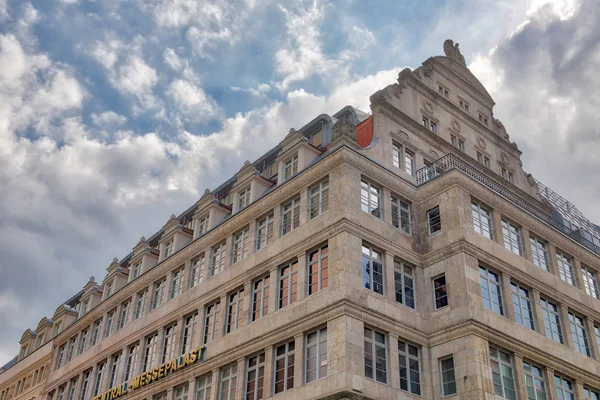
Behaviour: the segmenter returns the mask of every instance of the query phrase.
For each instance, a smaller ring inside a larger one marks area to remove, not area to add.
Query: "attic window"
[[[449,91],[442,86],[440,85],[438,85],[438,91],[440,95],[442,95],[447,98],[449,97]]]
[[[481,114],[479,114],[479,122],[481,122],[485,124],[486,126],[488,125],[488,121],[487,117],[486,117]]]
[[[470,111],[469,110],[469,104],[466,102],[462,100],[459,100],[459,104],[461,109],[462,109],[466,112]]]
[[[316,147],[322,145],[322,139],[323,137],[322,130],[320,130],[316,132],[309,135],[309,140],[312,145]]]

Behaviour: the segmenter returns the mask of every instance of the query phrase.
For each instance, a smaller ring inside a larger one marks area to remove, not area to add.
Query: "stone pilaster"
[[[241,322],[239,327],[238,325],[238,329],[250,323],[252,310],[253,291],[253,287],[252,282],[247,282],[244,286],[244,297],[242,301],[243,306],[241,312]]]
[[[511,278],[508,274],[504,273],[501,276],[501,286],[504,312],[505,316],[509,318],[513,323],[515,320],[515,315],[512,300]]]
[[[383,187],[382,192],[382,214],[381,219],[392,226],[392,213],[391,192],[389,188]]]
[[[246,359],[244,357],[237,359],[237,376],[236,387],[235,400],[243,400],[245,397],[246,372]]]
[[[399,390],[400,388],[399,361],[398,354],[398,341],[399,337],[395,334],[391,333],[388,336],[388,346],[389,362],[388,379],[388,383],[393,389]]]
[[[534,317],[535,330],[540,334],[545,335],[545,328],[542,310],[541,307],[541,299],[540,292],[534,288],[531,292],[531,298]]]
[[[523,361],[523,356],[519,353],[514,353],[514,375],[517,394],[517,398],[522,399],[527,399],[527,392],[524,372]]]
[[[273,346],[269,346],[269,347],[265,349],[265,362],[263,384],[263,398],[271,397],[273,389],[274,363],[274,351]]]
[[[307,296],[308,287],[308,283],[307,281],[308,277],[307,264],[307,256],[306,252],[302,252],[297,255],[298,264],[297,281],[297,301],[301,300]]]
[[[214,368],[216,369],[213,369],[211,378],[211,380],[212,378],[210,399],[217,399],[219,398],[220,380],[220,369],[218,368]]]
[[[305,334],[301,333],[294,336],[295,343],[294,360],[294,388],[301,387],[304,383],[304,362],[305,342],[304,335]]]
[[[395,283],[394,260],[395,259],[394,254],[389,252],[385,252],[384,257],[384,278],[385,290],[384,294],[389,300],[395,301]]]
[[[269,315],[273,313],[277,310],[278,302],[279,289],[278,274],[278,268],[274,268],[270,270],[269,277],[269,289],[268,310]]]
[[[248,241],[248,255],[253,254],[256,250],[256,246],[257,226],[257,222],[256,220],[252,220],[249,224],[248,231],[248,236],[246,240]]]
[[[300,211],[299,222],[300,226],[302,226],[308,222],[309,213],[308,206],[308,188],[304,188],[300,193]]]

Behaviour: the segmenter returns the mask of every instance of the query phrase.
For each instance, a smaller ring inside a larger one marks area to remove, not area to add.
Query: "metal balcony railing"
[[[447,154],[429,165],[416,171],[416,176],[417,186],[420,186],[451,170],[458,170],[486,187],[505,199],[562,233],[568,236],[583,246],[600,256],[600,247],[588,239],[583,235],[594,236],[582,228],[574,229],[561,221],[557,220],[550,215],[508,188],[504,185],[453,154]]]

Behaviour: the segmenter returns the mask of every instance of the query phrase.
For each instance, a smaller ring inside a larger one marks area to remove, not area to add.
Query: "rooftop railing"
[[[416,176],[417,186],[420,186],[452,170],[458,170],[510,202],[524,211],[532,215],[562,233],[568,236],[580,244],[600,256],[600,247],[587,239],[584,235],[590,236],[592,234],[581,228],[575,229],[554,218],[548,213],[542,210],[518,194],[508,188],[503,184],[453,154],[447,154],[431,164],[416,171]]]

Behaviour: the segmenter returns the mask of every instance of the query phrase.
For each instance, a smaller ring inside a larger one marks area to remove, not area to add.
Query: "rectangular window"
[[[141,270],[141,262],[137,263],[132,267],[131,277],[130,279],[131,281],[139,277]]]
[[[195,400],[210,400],[211,393],[212,375],[210,373],[197,378],[196,379],[196,384],[195,389],[196,393]]]
[[[518,284],[511,281],[512,299],[516,322],[530,329],[535,330],[533,312],[529,291]]]
[[[480,272],[480,281],[482,293],[483,303],[485,307],[501,315],[504,315],[502,301],[502,296],[500,286],[500,279],[498,274],[484,267],[480,266],[479,268]]]
[[[77,387],[78,378],[75,378],[71,380],[69,384],[68,395],[68,400],[75,400],[75,394]],[[22,390],[25,382],[23,380],[23,384],[21,387],[21,392]]]
[[[472,215],[474,227],[475,232],[481,234],[487,238],[493,240],[492,220],[491,215],[491,211],[475,202],[471,202],[472,210]]]
[[[174,355],[175,341],[176,336],[177,324],[172,324],[174,325],[169,326],[164,329],[164,335],[162,344],[161,359],[161,364],[172,359]]]
[[[433,279],[434,296],[434,300],[435,310],[440,309],[448,305],[448,299],[446,281],[445,275],[443,275]]]
[[[121,329],[127,324],[129,316],[129,311],[131,303],[131,300],[127,300],[121,304],[121,311],[119,319],[119,329]]]
[[[368,289],[372,290],[377,293],[382,294],[384,293],[383,284],[384,286],[383,279],[384,270],[383,263],[383,257],[382,253],[374,249],[370,245],[362,244],[362,264],[363,286]]]
[[[94,322],[92,331],[92,335],[91,346],[95,346],[98,342],[100,338],[100,332],[101,328],[102,320],[98,320]]]
[[[112,282],[109,282],[105,284],[104,289],[104,300],[111,296],[112,294]]]
[[[413,267],[402,261],[394,260],[395,297],[397,302],[414,309],[415,307],[414,278],[414,267]]]
[[[173,389],[173,394],[174,400],[187,400],[188,396],[188,392],[189,386],[187,383],[178,386]]]
[[[513,173],[509,171],[508,174],[508,180],[510,183],[514,183],[514,177]]]
[[[517,400],[515,385],[512,362],[509,354],[490,346],[489,350],[491,361],[491,365],[494,387],[495,394],[504,399],[513,400]]]
[[[274,228],[273,230],[274,223],[273,220],[275,214],[271,213],[258,221],[257,225],[256,246],[256,251],[266,246],[273,241]]]
[[[284,181],[287,180],[297,174],[298,170],[298,155],[296,155],[284,163]]]
[[[545,335],[549,338],[554,340],[562,344],[564,343],[563,338],[559,310],[557,305],[543,298],[540,298],[541,308],[542,313],[544,321],[545,331]]]
[[[221,369],[220,385],[219,394],[219,400],[235,400],[236,396],[237,370],[237,364],[231,364]]]
[[[595,271],[588,267],[582,264],[581,267],[583,278],[584,287],[587,294],[597,299],[600,299],[600,292]]]
[[[232,262],[234,264],[239,261],[246,257],[248,253],[248,240],[249,228],[247,227],[239,232],[233,235]]]
[[[399,339],[398,344],[399,369],[400,381],[400,389],[414,394],[421,395],[420,368],[420,349],[416,346]]]
[[[504,247],[508,250],[512,252],[521,256],[523,255],[522,242],[520,228],[513,224],[503,219],[502,220],[502,227],[504,243]]]
[[[198,317],[198,312],[193,313],[184,318],[182,335],[181,340],[181,348],[178,354],[184,354],[193,350],[194,344],[194,338],[196,335],[196,325]]]
[[[152,304],[152,310],[153,310],[161,306],[163,299],[163,294],[166,283],[166,279],[162,279],[161,281],[154,283],[153,289]]]
[[[319,183],[313,186],[309,190],[309,219],[312,219],[328,210],[329,198],[328,177]]]
[[[548,256],[547,248],[545,242],[544,242],[530,235],[530,241],[533,263],[537,266],[545,270],[546,271],[550,272],[550,264]]]
[[[79,400],[88,400],[89,383],[90,385],[91,370],[90,370],[83,372],[82,380],[80,396]]]
[[[74,337],[69,340],[67,350],[67,362],[70,362],[73,358],[75,354],[76,344],[77,339],[78,338]],[[25,354],[27,349],[25,347]]]
[[[270,277],[268,275],[254,282],[253,287],[252,319],[253,322],[259,319],[268,314],[269,311],[268,306],[269,302],[270,286]]]
[[[173,244],[174,240],[172,238],[171,240],[163,244],[163,249],[162,258],[160,259],[164,260],[170,256],[172,252]]]
[[[415,169],[415,155],[414,151],[407,149],[406,146],[403,146],[394,142],[392,145],[392,157],[393,165],[397,168],[404,170],[408,175],[414,175]]]
[[[146,337],[144,351],[144,357],[142,367],[142,371],[146,371],[152,368],[154,359],[154,355],[155,353],[158,340],[158,333],[155,333],[150,336]]]
[[[365,327],[364,330],[364,353],[365,375],[368,379],[371,379],[381,383],[387,383],[387,354],[386,335],[384,334]]]
[[[557,251],[556,254],[557,259],[557,263],[561,280],[562,280],[576,287],[576,280],[571,258]]]
[[[599,325],[595,325],[594,328],[594,332],[596,337],[596,341],[598,349],[598,354],[600,354],[600,327]]]
[[[249,357],[247,361],[246,380],[246,393],[245,400],[258,400],[263,399],[264,372],[265,362],[265,352],[255,356]]]
[[[183,285],[184,269],[180,268],[172,272],[171,277],[171,284],[169,290],[169,299],[171,300],[180,295],[183,289]]]
[[[555,375],[554,377],[554,381],[556,389],[556,394],[560,400],[574,400],[576,399],[574,386],[571,380]]]
[[[196,231],[195,233],[197,238],[203,235],[208,231],[209,223],[209,216],[207,215],[197,220],[196,227],[195,225]]]
[[[412,151],[405,148],[404,155],[404,169],[406,173],[412,176],[415,172],[415,153]]]
[[[327,376],[327,328],[322,328],[322,329],[312,332],[306,335],[306,348],[305,361],[306,359],[305,371],[306,383],[321,379]]]
[[[194,287],[198,285],[202,282],[203,276],[203,272],[205,256],[203,254],[198,257],[192,260],[190,265],[190,269],[189,286],[190,288]]]
[[[381,218],[381,192],[379,188],[372,185],[369,182],[361,181],[361,209],[366,212],[378,218]]]
[[[393,226],[410,235],[411,233],[411,219],[410,204],[394,196],[391,197],[392,209],[392,220]]]
[[[456,383],[453,358],[454,357],[450,356],[440,360],[440,369],[442,388],[442,396],[444,397],[456,394]]]
[[[523,365],[527,395],[527,400],[546,400],[547,398],[546,387],[542,368],[528,362],[523,361]]]
[[[244,289],[242,288],[236,292],[229,295],[228,298],[227,319],[226,326],[226,334],[230,333],[237,329],[241,326],[240,321],[241,323],[243,307]]]
[[[104,338],[106,338],[110,336],[114,331],[115,320],[116,316],[116,309],[110,311],[107,315],[106,321],[104,329]]]
[[[58,369],[62,367],[63,361],[66,345],[63,345],[59,347],[57,354],[56,362],[56,366],[55,369]]]
[[[226,242],[222,242],[211,249],[212,258],[209,273],[210,278],[218,273],[224,268],[225,264],[226,246]]]
[[[328,246],[325,245],[309,253],[308,272],[308,295],[314,294],[318,291],[327,287],[328,285]]]
[[[124,380],[127,381],[134,376],[135,376],[136,372],[135,368],[138,356],[139,342],[138,342],[128,347],[127,356],[125,370]]]
[[[439,206],[436,206],[436,207],[428,211],[427,213],[428,229],[429,235],[433,234],[437,232],[441,231],[442,227],[441,221],[441,217],[440,213]]]
[[[95,396],[99,395],[101,390],[102,390],[102,383],[104,376],[104,369],[106,365],[106,361],[99,363],[98,365],[95,379],[94,390],[93,395]]]
[[[297,297],[298,269],[298,261],[296,260],[279,268],[278,274],[279,278],[278,289],[278,308],[280,309],[296,301]]]
[[[284,204],[282,210],[282,236],[290,232],[298,227],[300,222],[300,197],[298,197]]]
[[[294,385],[295,348],[295,341],[292,340],[284,344],[277,346],[275,350],[275,363],[274,392],[275,394],[292,389]]]
[[[464,140],[461,139],[453,135],[451,135],[451,142],[452,146],[458,149],[459,151],[464,152]]]
[[[247,207],[250,203],[250,196],[251,192],[250,191],[250,187],[247,188],[239,192],[238,209],[238,211],[243,209]]]
[[[220,323],[220,300],[214,303],[205,307],[204,333],[203,334],[203,344],[206,344],[216,339],[216,335],[218,327]]]
[[[119,374],[120,360],[120,354],[117,354],[112,356],[111,361],[110,373],[109,377],[108,388],[112,388],[116,385]]]
[[[584,390],[584,400],[600,400],[600,390],[594,390],[587,387],[584,387],[583,392]]]
[[[135,318],[136,320],[143,316],[145,312],[146,306],[146,300],[148,291],[144,289],[144,291],[137,293],[136,298],[135,314]]]
[[[168,395],[167,391],[163,391],[163,392],[157,394],[153,396],[152,395],[152,400],[167,400]]]
[[[568,313],[575,350],[584,355],[591,357],[590,349],[586,332],[586,324],[583,318],[570,312],[569,313]]]
[[[89,327],[82,331],[81,336],[79,341],[78,352],[79,355],[83,353],[86,349],[87,342],[89,335],[90,331]]]

